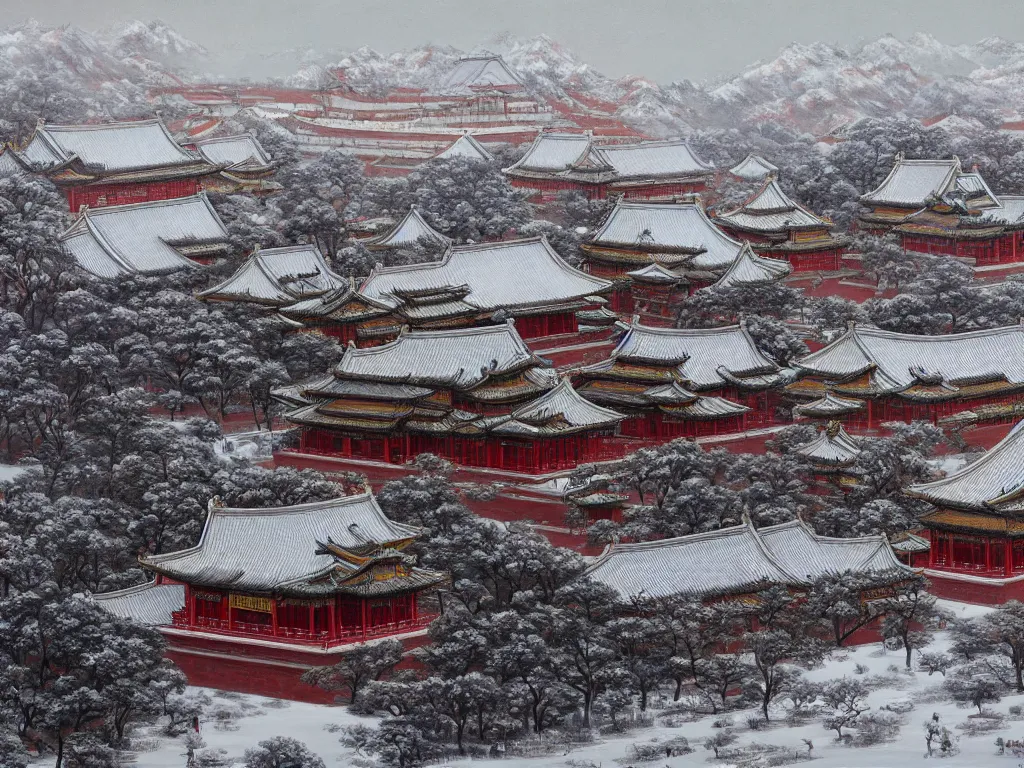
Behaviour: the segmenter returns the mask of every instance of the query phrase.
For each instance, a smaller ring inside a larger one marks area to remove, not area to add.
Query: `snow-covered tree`
[[[312,752],[301,742],[292,738],[279,736],[259,742],[258,746],[245,750],[243,768],[326,768],[323,760]]]

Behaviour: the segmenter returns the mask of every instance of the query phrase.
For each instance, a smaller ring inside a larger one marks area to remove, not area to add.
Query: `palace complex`
[[[403,330],[395,341],[362,350],[350,345],[333,371],[325,377],[276,392],[277,398],[297,407],[285,417],[301,428],[300,452],[401,465],[423,453],[433,453],[460,465],[529,474],[543,474],[618,455],[611,439],[624,415],[585,400],[543,360],[530,351],[511,321],[495,326],[434,331]]]
[[[28,171],[41,173],[63,190],[73,214],[85,205],[91,208],[164,200],[194,195],[201,191],[203,179],[225,170],[228,164],[211,162],[198,152],[187,150],[177,143],[159,119],[128,122],[64,126],[40,124],[24,147],[5,149],[3,165],[15,164]]]
[[[140,565],[157,576],[150,584],[92,597],[105,609],[156,627],[168,641],[168,655],[183,669],[192,685],[207,685],[281,697],[331,700],[297,679],[306,668],[335,664],[353,644],[375,637],[398,636],[412,645],[422,642],[426,627],[437,614],[427,595],[446,582],[446,575],[416,567],[414,558],[404,551],[418,537],[420,529],[388,520],[370,493],[276,508],[232,509],[212,500],[199,544],[178,552],[140,557]]]
[[[675,195],[705,191],[714,184],[715,170],[696,156],[684,141],[649,141],[627,144],[597,144],[591,134],[553,133],[540,134],[523,157],[504,171],[514,186],[533,190],[540,200],[550,199],[561,191],[577,191],[593,199],[604,198],[611,194],[620,194],[627,198],[670,198]]]
[[[346,341],[356,340],[362,345],[380,343],[396,338],[403,326],[420,329],[465,327],[499,323],[514,317],[518,334],[525,339],[578,332],[580,325],[578,314],[589,310],[588,323],[607,301],[602,297],[611,291],[612,283],[571,268],[542,237],[469,245],[450,245],[439,261],[405,266],[375,267],[356,290],[346,289],[284,307],[280,311],[287,317]]]
[[[82,269],[98,277],[112,279],[136,274],[147,275],[163,275],[204,264],[227,254],[229,234],[205,194],[162,201],[113,206],[94,209],[84,207],[69,227],[60,237],[60,244]]]
[[[1024,399],[1024,326],[1020,325],[955,334],[931,336],[898,333],[853,324],[841,338],[793,363],[799,378],[786,386],[787,395],[804,402],[795,409],[798,415],[810,418],[836,418],[850,427],[876,428],[885,422],[923,420],[938,424],[955,414],[968,415],[976,421],[1013,419],[1017,403]]]
[[[1024,428],[1019,423],[1005,438],[980,458],[940,480],[910,486],[904,490],[906,495],[929,502],[935,509],[920,519],[930,542],[926,574],[933,584],[932,589],[938,595],[969,602],[996,604],[1012,599],[1024,600],[1024,524],[1021,514],[1024,497]]]
[[[849,242],[849,237],[837,237],[830,232],[831,222],[812,213],[789,198],[782,190],[776,178],[770,174],[761,189],[739,207],[717,215],[714,221],[735,237],[748,241],[758,254],[788,261],[795,272],[818,271],[837,271],[840,267],[843,250]]]
[[[897,235],[906,251],[954,256],[969,259],[975,268],[997,268],[1001,265],[1024,261],[1024,205],[1019,198],[1009,197],[1004,201],[993,192],[978,172],[964,172],[957,157],[947,160],[908,160],[899,154],[892,170],[878,188],[862,196],[860,201],[869,209],[859,217],[861,228],[874,233],[892,232]]]
[[[740,432],[754,426],[776,423],[777,391],[783,380],[780,368],[760,351],[744,327],[733,326],[711,329],[675,329],[650,327],[633,324],[607,359],[581,368],[575,372],[579,394],[595,403],[609,407],[628,415],[620,428],[621,434],[638,438],[665,440]]]

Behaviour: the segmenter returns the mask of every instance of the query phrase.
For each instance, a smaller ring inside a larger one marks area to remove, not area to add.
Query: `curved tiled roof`
[[[379,248],[407,248],[416,246],[422,239],[437,246],[445,246],[451,243],[451,239],[433,229],[423,218],[414,206],[405,215],[390,231],[364,242],[368,247]]]
[[[183,584],[164,584],[148,583],[120,590],[92,595],[91,599],[107,612],[147,626],[159,626],[172,624],[172,613],[183,609],[185,602]]]
[[[299,245],[276,248],[256,250],[231,277],[219,284],[198,294],[200,299],[213,299],[283,305],[343,288],[348,285],[348,280],[333,273],[315,245]]]
[[[467,133],[462,136],[451,145],[434,157],[438,159],[463,158],[472,160],[493,161],[494,157],[489,151],[485,149],[481,143],[475,139],[472,135]]]
[[[122,171],[173,165],[194,164],[198,158],[180,147],[159,119],[137,121],[91,125],[40,125],[24,151],[24,155],[31,161],[45,166],[61,164],[76,156],[85,165],[96,166],[107,171]]]
[[[897,156],[892,170],[876,189],[861,196],[861,202],[881,205],[888,204],[903,207],[922,207],[930,197],[940,196],[949,191],[961,170],[960,159],[927,159],[909,160]]]
[[[848,434],[842,425],[836,424],[820,431],[816,438],[809,443],[797,448],[796,453],[807,458],[829,464],[843,464],[852,462],[860,452],[860,448],[856,441]]]
[[[865,407],[864,401],[860,400],[839,397],[827,391],[824,396],[815,400],[793,407],[794,414],[811,417],[829,417],[853,413]]]
[[[763,158],[758,155],[750,153],[736,165],[729,169],[729,173],[735,176],[751,181],[760,181],[770,174],[778,172],[778,168]]]
[[[592,139],[585,134],[573,133],[552,133],[540,133],[522,157],[506,170],[516,170],[550,172],[554,173],[564,171],[582,160],[589,153]]]
[[[461,58],[449,73],[439,89],[439,93],[453,93],[491,86],[501,88],[522,87],[522,81],[509,68],[499,56],[475,56]]]
[[[581,397],[575,390],[567,379],[563,379],[557,386],[535,400],[513,411],[511,415],[515,422],[542,427],[551,421],[558,421],[556,431],[567,432],[595,429],[612,426],[623,420],[625,416],[613,410],[596,405]],[[499,433],[509,430],[503,425],[493,430]]]
[[[788,262],[778,259],[763,257],[754,252],[749,243],[745,243],[736,259],[723,274],[712,286],[718,288],[731,288],[749,285],[756,285],[779,281],[791,274],[792,268]]]
[[[728,226],[758,232],[777,232],[789,229],[816,227],[828,227],[829,223],[796,203],[783,192],[776,179],[771,178],[748,200],[740,206],[730,211],[720,214],[715,218]]]
[[[618,144],[602,146],[597,150],[612,168],[616,176],[621,178],[660,176],[672,176],[705,173],[713,170],[712,166],[697,157],[686,142],[681,140],[641,142],[632,144]]]
[[[206,139],[194,142],[198,152],[207,160],[213,164],[228,166],[228,170],[239,168],[267,168],[273,162],[262,146],[254,136],[247,134],[239,135]]]

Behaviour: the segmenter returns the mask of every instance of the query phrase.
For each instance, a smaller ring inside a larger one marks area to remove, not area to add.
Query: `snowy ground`
[[[1019,767],[1022,761],[1008,754],[999,756],[993,743],[998,735],[1006,739],[1024,739],[1024,718],[1008,719],[994,732],[968,737],[959,725],[966,724],[974,710],[959,709],[941,695],[942,676],[892,671],[891,666],[903,670],[903,651],[886,651],[878,644],[837,652],[822,668],[807,672],[807,679],[821,681],[844,676],[887,679],[884,686],[872,691],[868,702],[875,709],[892,702],[909,701],[915,708],[907,714],[898,738],[893,743],[860,749],[836,743],[834,733],[825,730],[818,719],[793,727],[781,721],[766,730],[752,731],[745,725],[748,711],[731,713],[739,739],[735,747],[758,743],[782,746],[794,753],[807,753],[803,739],[813,740],[813,762],[796,762],[817,768],[904,768],[937,764],[949,768],[987,768],[991,766]],[[203,724],[202,735],[208,747],[226,750],[226,758],[239,760],[245,749],[264,739],[280,735],[299,739],[323,758],[328,768],[349,768],[353,754],[339,744],[337,728],[361,722],[372,725],[373,719],[356,717],[343,708],[271,700],[252,696],[221,695],[209,690],[214,702]],[[567,753],[534,758],[511,758],[499,761],[475,761],[478,766],[486,762],[510,768],[568,768],[588,761],[603,768],[649,765],[653,768],[689,768],[696,765],[727,766],[736,764],[727,760],[717,761],[701,746],[704,739],[718,731],[711,725],[716,717],[707,717],[678,727],[653,726],[606,738]],[[926,758],[923,723],[934,713],[938,713],[943,723],[960,736],[960,754],[949,758]],[[663,741],[685,735],[694,751],[688,755],[640,763],[631,758],[633,746]],[[185,762],[182,742],[160,737],[152,751],[139,753],[138,764],[150,768],[181,768]],[[220,725],[213,719],[215,709],[237,709],[251,708],[249,713]],[[942,603],[960,617],[982,615],[988,609],[948,602]],[[986,710],[1007,715],[1009,706],[1024,705],[1024,696],[1008,696]],[[948,645],[947,633],[939,633],[929,650],[944,650]],[[474,760],[450,761],[451,766],[466,766]],[[855,673],[857,663],[869,668],[865,674]]]

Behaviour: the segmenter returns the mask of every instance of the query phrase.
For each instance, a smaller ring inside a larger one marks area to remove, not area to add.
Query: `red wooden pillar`
[[[936,551],[939,539],[939,533],[932,528],[929,532],[930,545],[928,555],[928,563],[929,567],[933,567],[936,563]]]
[[[279,625],[278,616],[278,600],[272,600],[271,607],[272,605],[271,616],[272,635],[276,637],[278,634]]]
[[[196,623],[196,598],[190,586],[186,584],[185,589],[185,596],[186,618],[189,626],[194,626]]]
[[[330,640],[336,639],[338,634],[337,615],[337,598],[335,597],[328,605],[328,636]]]
[[[368,628],[367,613],[367,601],[363,598],[360,599],[361,607],[361,627],[362,635],[365,637]]]
[[[1004,576],[1008,577],[1012,576],[1014,567],[1013,558],[1013,543],[1012,539],[1008,538],[1004,540]]]
[[[986,537],[984,546],[985,558],[985,568],[986,572],[991,571],[991,549],[992,543],[991,539],[987,538]]]

